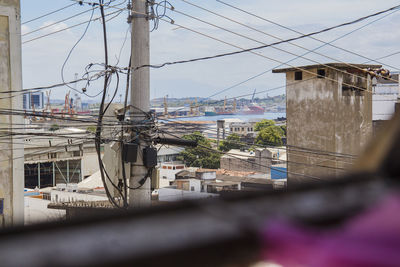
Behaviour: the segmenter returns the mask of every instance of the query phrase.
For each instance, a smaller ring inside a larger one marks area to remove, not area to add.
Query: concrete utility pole
[[[23,140],[10,136],[5,138],[0,146],[0,227],[23,224],[24,216],[24,165]],[[18,91],[22,90],[21,44],[20,0],[0,0],[0,92]],[[7,109],[22,109],[22,95],[13,93],[12,95],[17,97],[10,97],[11,93],[1,94],[5,97],[0,100],[0,107]],[[7,135],[8,131],[12,131],[14,126],[23,123],[22,116],[0,115],[0,122],[9,129],[3,133]]]
[[[139,66],[149,64],[150,60],[149,37],[149,21],[147,15],[143,15],[148,13],[148,9],[146,1],[140,0],[132,0],[132,33],[131,46],[132,52],[131,63],[132,67],[131,86],[131,105],[138,108],[131,108],[131,119],[133,122],[143,120],[145,117],[142,111],[149,112],[150,110],[150,73],[149,68],[141,68],[135,71],[135,68]],[[130,207],[139,207],[151,205],[151,187],[150,179],[147,179],[143,186],[138,189],[133,190],[129,189],[129,203]],[[132,164],[131,173],[129,184],[130,187],[137,187],[140,180],[147,175],[148,170],[143,165],[142,150],[149,145],[141,139],[138,151],[137,162]]]

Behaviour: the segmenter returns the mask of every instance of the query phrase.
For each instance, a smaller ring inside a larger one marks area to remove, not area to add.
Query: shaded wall
[[[339,156],[334,153],[358,155],[372,134],[372,97],[370,93],[353,88],[343,83],[361,87],[371,91],[371,78],[364,73],[356,73],[357,76],[362,76],[367,79],[354,78],[354,76],[326,68],[326,78],[317,78],[317,69],[310,69],[315,75],[303,71],[303,80],[295,81],[294,72],[287,72],[287,133],[288,155],[288,185],[292,182],[316,180],[320,177],[330,176],[335,178],[351,166],[353,158],[343,155]]]
[[[3,225],[8,226],[23,223],[23,213],[24,209],[23,198],[24,177],[23,152],[23,143],[22,139],[18,140],[17,137],[11,138],[8,133],[13,130],[13,126],[22,122],[22,117],[7,115],[0,115],[0,123],[9,129],[3,129],[1,135],[5,135],[0,142],[0,199],[3,199],[3,205],[2,214],[0,214],[0,227]],[[21,90],[22,83],[21,72],[21,52],[20,19],[19,0],[0,0],[0,92],[17,91]],[[8,109],[22,109],[22,95],[11,97],[11,93],[3,93],[0,102],[1,108]]]

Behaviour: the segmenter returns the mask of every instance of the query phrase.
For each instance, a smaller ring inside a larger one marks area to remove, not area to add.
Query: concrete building
[[[42,92],[32,92],[28,93],[24,93],[23,96],[23,109],[26,110],[39,109],[39,110],[44,109],[44,93]]]
[[[24,140],[25,148],[24,162],[25,180],[25,187],[30,188],[39,188],[55,186],[60,183],[78,183],[98,170],[97,154],[95,150],[94,144],[90,139],[85,141],[85,138],[90,138],[90,133],[76,128],[64,128],[53,132],[40,128],[38,129],[27,129],[26,132],[30,134],[26,136]]]
[[[229,151],[229,153],[221,157],[220,164],[221,169],[224,169],[232,171],[253,171],[261,173],[270,174],[270,167],[272,164],[272,153],[267,149],[257,149],[253,152],[249,151],[242,151],[235,149]]]
[[[252,134],[250,135],[255,135],[255,132],[254,127],[256,123],[254,122],[233,122],[229,124],[229,129],[231,134],[234,133],[240,135],[247,135]]]
[[[331,63],[324,65],[314,65],[298,67],[304,71],[295,68],[275,69],[273,73],[286,73],[287,129],[288,163],[288,184],[295,181],[312,181],[315,177],[339,175],[344,171],[340,169],[351,167],[352,157],[344,157],[343,154],[350,155],[358,155],[372,135],[372,80],[370,75],[363,70],[369,68],[380,68],[380,65],[371,65],[351,64],[355,67],[342,63]]]
[[[23,141],[15,136],[6,134],[23,123],[23,118],[20,116],[14,116],[10,115],[0,115],[0,123],[9,129],[3,131],[2,141],[0,145],[0,227],[23,224],[24,218],[24,199],[23,148]],[[8,93],[21,91],[22,87],[21,46],[21,41],[20,0],[0,0],[0,90],[3,94],[0,103],[1,108],[13,110],[22,110],[22,95],[15,93]]]
[[[179,155],[183,150],[184,152],[184,148],[175,146],[165,145],[156,145],[156,147],[158,151],[157,156],[157,160],[158,164],[164,163],[167,162],[176,162]]]

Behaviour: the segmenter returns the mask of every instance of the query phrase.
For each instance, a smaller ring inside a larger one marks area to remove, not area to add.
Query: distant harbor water
[[[167,120],[172,121],[213,121],[231,119],[239,119],[243,121],[259,121],[263,119],[269,119],[271,120],[276,119],[280,117],[286,117],[286,113],[263,113],[265,114],[257,115],[229,115],[207,116],[191,117],[177,118],[170,118]]]

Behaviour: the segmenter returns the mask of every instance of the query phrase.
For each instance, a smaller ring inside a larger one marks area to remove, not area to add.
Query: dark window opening
[[[326,77],[326,73],[325,69],[319,69],[317,70],[318,78],[325,78]]]
[[[302,72],[301,71],[297,71],[296,73],[295,71],[295,80],[302,80]]]

